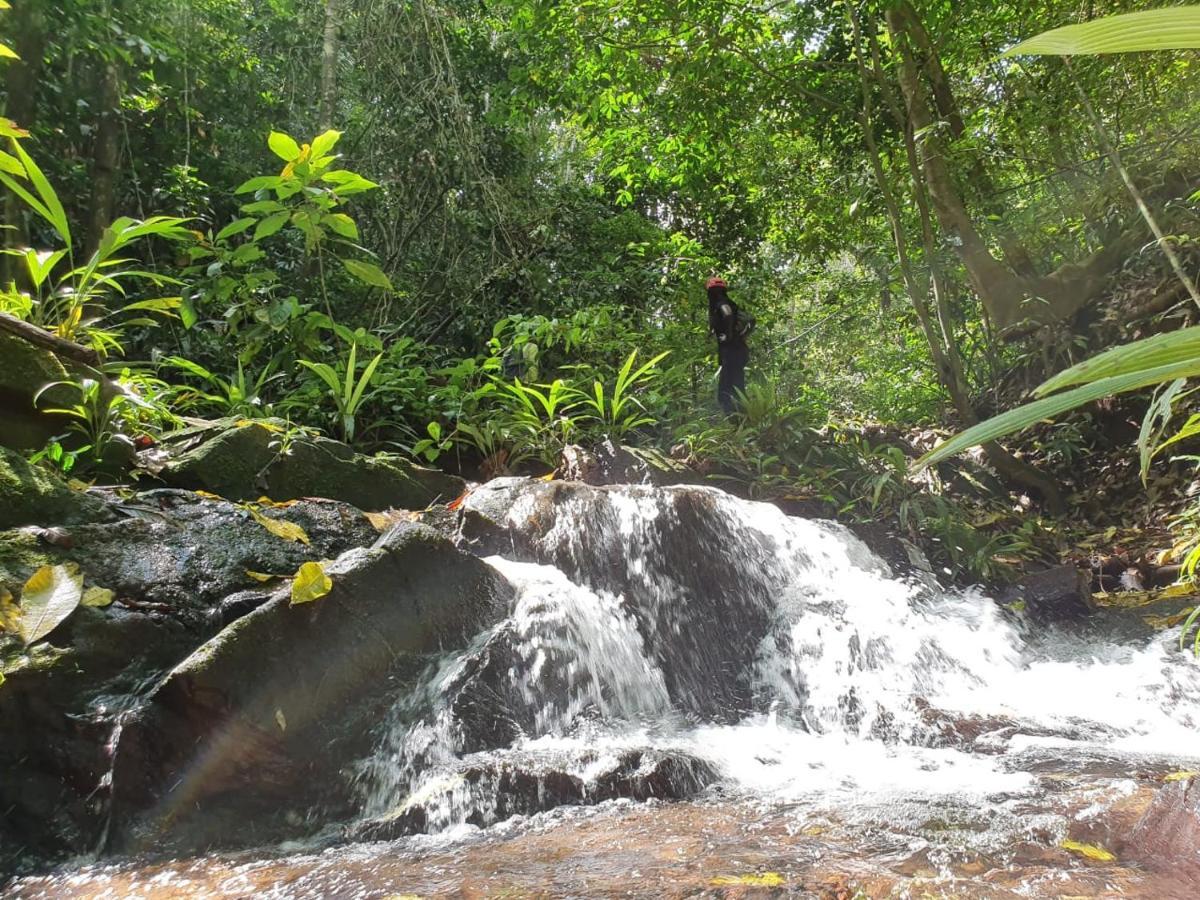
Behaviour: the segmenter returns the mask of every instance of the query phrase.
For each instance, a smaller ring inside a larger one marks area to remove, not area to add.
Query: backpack
[[[755,317],[750,314],[738,309],[736,315],[734,328],[735,332],[739,337],[744,338],[748,337],[755,329],[757,324]]]

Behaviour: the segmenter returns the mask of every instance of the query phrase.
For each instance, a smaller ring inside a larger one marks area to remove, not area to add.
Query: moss
[[[231,500],[255,499],[264,493],[278,502],[310,496],[339,500],[367,510],[390,508],[421,509],[438,500],[447,501],[459,495],[466,486],[462,480],[434,470],[420,468],[396,455],[368,457],[354,453],[347,445],[323,438],[294,440],[285,456],[270,446],[275,434],[258,423],[227,429],[179,456],[162,475],[169,483],[182,487],[209,491]]]
[[[162,476],[171,483],[182,487],[204,490],[232,500],[256,499],[263,492],[258,483],[260,474],[269,466],[277,453],[270,445],[274,437],[272,431],[263,425],[250,424],[221,432],[180,456],[170,464]]]
[[[0,586],[6,587],[16,595],[18,589],[38,567],[56,562],[34,535],[23,531],[0,531]]]
[[[0,446],[0,530],[25,525],[56,525],[95,520],[104,516],[104,504],[97,499],[71,489],[59,479],[47,471],[32,465],[16,452]]]

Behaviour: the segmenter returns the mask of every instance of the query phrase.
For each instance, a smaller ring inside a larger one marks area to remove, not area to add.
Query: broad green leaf
[[[26,138],[30,137],[29,131],[21,127],[11,120],[5,117],[0,117],[0,137],[13,138]]]
[[[347,215],[343,213],[335,213],[324,216],[321,223],[340,236],[356,241],[359,239],[359,232],[356,223]]]
[[[74,563],[40,567],[24,585],[21,597],[21,616],[19,633],[27,646],[43,638],[66,619],[79,605],[83,591],[83,577]]]
[[[199,317],[194,305],[192,298],[190,296],[183,299],[179,311],[181,322],[185,330],[190,330],[198,321]]]
[[[289,163],[301,155],[301,148],[294,139],[285,133],[272,131],[268,139],[268,147],[279,157]]]
[[[1176,379],[1200,375],[1200,358],[1102,379],[1066,392],[1041,399],[996,416],[955,436],[916,461],[914,469],[919,470],[972,447],[995,440],[1089,402],[1105,397]]]
[[[276,188],[282,183],[282,179],[277,176],[259,176],[250,179],[240,185],[235,191],[236,194],[247,193],[265,189]]]
[[[97,586],[93,586],[84,590],[80,603],[80,605],[87,607],[102,608],[111,605],[115,598],[115,593],[113,590]]]
[[[277,213],[260,221],[255,231],[254,240],[258,241],[275,234],[286,224],[290,215],[286,212]]]
[[[1004,57],[1016,55],[1091,55],[1155,50],[1200,48],[1200,6],[1180,6],[1104,17],[1047,31],[1017,45],[1004,53]]]
[[[316,363],[305,360],[300,360],[299,364],[309,369],[319,376],[331,389],[337,395],[341,395],[342,386],[336,373],[328,364],[322,363]]]
[[[290,605],[296,605],[311,602],[328,594],[332,588],[332,581],[325,572],[323,565],[317,562],[305,562],[299,569],[292,583]]]
[[[252,217],[243,217],[233,221],[220,230],[214,238],[217,242],[244,232],[258,220]]]
[[[1116,856],[1109,851],[1099,846],[1070,840],[1063,840],[1060,844],[1061,848],[1089,859],[1102,862],[1110,862],[1115,860]]]
[[[274,200],[260,200],[241,206],[243,212],[254,214],[272,213],[281,211],[285,209],[284,205]]]
[[[1194,326],[1164,333],[1110,349],[1059,373],[1046,381],[1035,390],[1035,396],[1042,396],[1075,385],[1146,369],[1188,361],[1200,357],[1200,326]]]
[[[369,180],[358,174],[344,170],[336,170],[322,175],[322,180],[335,186],[336,193],[340,196],[349,196],[378,188],[378,184]]]
[[[255,521],[272,534],[282,539],[307,545],[312,543],[305,531],[297,524],[281,520],[272,519],[264,516],[256,510],[251,507],[250,512]]]
[[[330,129],[313,139],[311,150],[311,155],[314,159],[318,159],[326,155],[335,146],[342,135],[342,132]]]
[[[349,273],[361,281],[371,286],[392,290],[392,285],[387,275],[376,265],[359,260],[347,259],[342,262]]]
[[[122,312],[136,311],[140,310],[164,313],[179,309],[182,304],[182,297],[164,297],[134,302],[121,307]]]

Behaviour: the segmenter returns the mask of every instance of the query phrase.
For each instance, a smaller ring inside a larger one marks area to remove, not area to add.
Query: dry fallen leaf
[[[271,533],[282,539],[309,545],[311,541],[306,533],[300,526],[290,522],[265,517],[255,509],[250,507],[249,511],[254,520]]]
[[[1116,857],[1113,853],[1096,845],[1083,843],[1070,840],[1063,840],[1059,846],[1063,849],[1075,854],[1095,861],[1104,862],[1115,861]]]
[[[317,562],[307,562],[302,564],[295,577],[291,589],[291,605],[297,605],[314,601],[328,594],[332,587],[332,581],[325,573],[323,565]]]

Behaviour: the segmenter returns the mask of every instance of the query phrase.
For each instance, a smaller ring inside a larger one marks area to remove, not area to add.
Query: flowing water
[[[518,590],[511,613],[464,652],[432,664],[417,691],[398,699],[373,755],[355,766],[362,818],[344,831],[362,840],[166,862],[94,862],[11,886],[13,896],[385,896],[451,893],[464,896],[661,895],[779,892],[808,897],[1200,896],[1200,848],[1136,826],[1162,784],[1186,790],[1171,774],[1200,768],[1200,664],[1178,651],[1174,632],[1157,634],[1117,618],[1074,629],[1032,629],[976,591],[945,591],[923,577],[898,578],[848,530],[835,524],[786,517],[771,505],[743,502],[705,488],[590,488],[503,481],[475,491],[466,512],[491,512],[485,529],[465,535]]]

